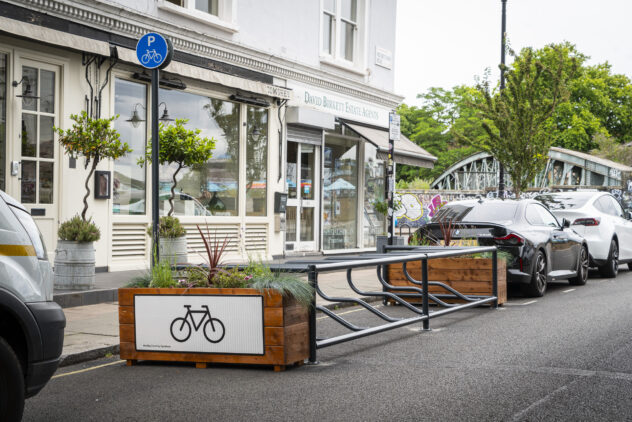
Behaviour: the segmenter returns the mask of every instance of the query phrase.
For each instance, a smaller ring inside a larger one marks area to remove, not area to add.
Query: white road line
[[[563,293],[567,293],[570,292],[577,290],[575,288],[571,288],[571,289],[564,290]]]
[[[523,306],[532,304],[537,302],[537,300],[534,300],[520,304]]]
[[[104,364],[91,367],[80,370],[55,375],[50,379],[54,379],[67,376],[86,372],[113,365],[125,363],[127,361],[123,360],[119,360],[117,361],[111,362]]]

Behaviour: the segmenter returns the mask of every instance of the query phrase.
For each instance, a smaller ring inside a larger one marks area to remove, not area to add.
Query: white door
[[[59,148],[52,128],[59,125],[59,92],[60,68],[56,66],[17,57],[14,66],[15,80],[21,83],[14,88],[12,100],[15,128],[10,153],[10,160],[18,165],[14,167],[17,172],[12,172],[7,188],[9,194],[21,202],[31,213],[43,236],[50,259],[53,259],[57,236],[58,203],[58,165],[56,161]]]
[[[305,252],[318,250],[319,216],[318,217],[319,203],[320,172],[319,157],[320,148],[316,145],[293,142],[289,141],[287,149],[287,172],[288,198],[286,212],[286,243],[285,248],[286,252]]]

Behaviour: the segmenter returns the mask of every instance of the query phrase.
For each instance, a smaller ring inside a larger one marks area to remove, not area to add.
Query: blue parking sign
[[[139,39],[136,48],[136,52],[137,58],[142,66],[148,69],[164,68],[170,63],[173,53],[173,49],[170,40],[163,36],[157,33],[148,33]]]

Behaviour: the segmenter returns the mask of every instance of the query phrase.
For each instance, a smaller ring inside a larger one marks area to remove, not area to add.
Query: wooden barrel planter
[[[83,242],[58,240],[54,263],[54,285],[55,289],[85,290],[94,288],[95,282],[95,253],[94,242]]]
[[[484,258],[439,258],[428,260],[428,280],[441,282],[451,287],[463,295],[474,295],[489,296],[493,295],[492,276],[492,260]],[[390,264],[387,272],[389,284],[396,286],[410,286],[419,287],[409,282],[403,273],[402,264]],[[504,304],[507,300],[506,273],[506,264],[504,260],[498,260],[498,304]],[[410,276],[416,280],[421,280],[421,261],[407,262],[407,270]],[[428,292],[432,294],[450,294],[451,292],[439,286],[429,285]],[[447,303],[462,303],[461,299],[443,299]],[[421,298],[410,298],[408,302],[421,304]]]
[[[203,369],[209,363],[272,365],[275,371],[281,371],[291,365],[301,365],[309,355],[308,310],[290,298],[285,297],[273,290],[261,291],[249,288],[230,289],[210,288],[120,288],[119,293],[120,356],[131,366],[139,360],[190,362]]]

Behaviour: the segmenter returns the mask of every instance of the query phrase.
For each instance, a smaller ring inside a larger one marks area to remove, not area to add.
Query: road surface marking
[[[360,308],[358,309],[352,310],[340,313],[337,313],[338,316],[347,314],[364,310],[367,310],[364,308]],[[317,320],[322,320],[327,318],[331,318],[327,315],[317,318]]]
[[[532,304],[537,302],[537,300],[534,300],[520,304],[521,305],[523,306]]]
[[[120,360],[118,361],[110,362],[105,364],[99,365],[92,367],[66,373],[55,375],[51,378],[53,379],[71,375],[82,373],[90,371],[104,367],[122,363],[127,362],[124,360]]]
[[[571,289],[564,290],[563,293],[567,293],[570,292],[577,290],[575,288],[571,288]]]

